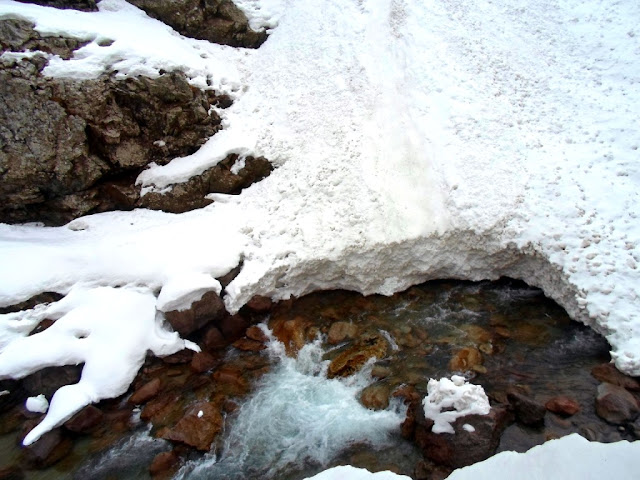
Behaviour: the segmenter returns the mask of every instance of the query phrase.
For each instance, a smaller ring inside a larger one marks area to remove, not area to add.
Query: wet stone
[[[591,373],[593,377],[600,381],[619,386],[631,391],[640,391],[640,383],[637,379],[628,376],[619,371],[611,362],[593,367]]]
[[[360,399],[361,404],[367,408],[373,410],[382,410],[388,407],[389,403],[389,398],[391,393],[389,385],[383,384],[374,384],[367,387],[361,392]]]
[[[334,322],[331,326],[328,333],[328,343],[334,345],[345,341],[346,340],[350,340],[356,337],[358,328],[355,324],[347,322]]]
[[[354,374],[363,367],[368,360],[375,357],[379,359],[384,358],[387,354],[388,348],[388,344],[385,338],[379,334],[368,334],[362,336],[353,344],[348,347],[335,357],[331,362],[328,369],[328,377],[333,378],[337,376],[344,377]]]
[[[159,393],[161,386],[161,382],[159,378],[155,378],[144,385],[135,391],[128,400],[129,403],[136,405],[144,404],[153,398]]]
[[[165,313],[166,318],[176,332],[177,331],[182,336],[186,336],[201,328],[210,322],[220,318],[226,313],[225,305],[219,295],[213,291],[208,291],[200,299],[196,301],[187,309],[170,311]]]
[[[154,477],[163,476],[165,475],[170,476],[179,464],[180,458],[173,449],[172,451],[159,453],[153,460],[149,468],[149,473]]]
[[[251,310],[258,313],[263,313],[267,312],[272,308],[273,304],[272,300],[268,297],[256,295],[247,302],[246,307]]]
[[[246,334],[247,338],[263,343],[267,343],[269,339],[262,329],[256,325],[252,325],[246,330]]]
[[[449,363],[449,370],[451,371],[462,372],[471,370],[476,366],[482,365],[483,361],[482,355],[478,349],[472,347],[468,347],[460,350],[453,356]]]
[[[271,327],[274,335],[278,340],[284,344],[287,353],[290,357],[294,355],[306,344],[306,331],[309,326],[310,322],[304,318],[299,316],[292,319],[280,318],[276,319],[271,322]]]
[[[218,350],[224,348],[228,343],[218,328],[214,326],[209,326],[204,333],[202,340],[200,344],[205,350],[210,351]]]
[[[246,319],[245,319],[240,315],[234,315],[232,316],[226,316],[221,319],[219,324],[219,328],[225,340],[232,342],[238,339],[244,335],[249,325]]]
[[[65,457],[72,450],[72,443],[70,439],[66,437],[61,433],[61,429],[58,428],[46,433],[37,441],[23,450],[27,462],[36,468],[46,468],[56,463]]]
[[[224,420],[220,411],[219,407],[208,402],[202,402],[192,406],[176,425],[173,429],[166,430],[161,433],[162,438],[169,440],[186,444],[202,451],[208,451],[213,441],[217,435],[222,429]]]
[[[235,348],[239,350],[251,352],[257,352],[266,349],[266,346],[262,343],[258,341],[247,338],[242,338],[235,341],[232,345]]]
[[[0,468],[0,480],[24,480],[25,476],[24,472],[17,466],[9,466]]]
[[[103,412],[98,408],[92,405],[89,405],[73,416],[71,419],[64,423],[64,427],[68,430],[77,433],[87,433],[91,431],[101,423],[104,417]]]
[[[547,410],[562,416],[572,416],[580,411],[580,407],[579,403],[572,399],[568,397],[564,396],[559,396],[553,398],[546,402],[545,406]]]
[[[546,412],[545,406],[526,396],[520,393],[514,392],[509,392],[507,396],[510,404],[512,407],[515,413],[517,421],[527,426],[539,426],[544,424],[544,419]]]
[[[203,373],[213,368],[218,364],[218,360],[210,354],[206,352],[199,352],[194,354],[191,362],[190,366],[192,370],[198,373]]]
[[[621,425],[627,422],[632,422],[638,415],[640,411],[640,406],[637,399],[631,393],[619,386],[607,383],[604,383],[598,386],[596,401],[596,413],[607,422],[618,425]]]

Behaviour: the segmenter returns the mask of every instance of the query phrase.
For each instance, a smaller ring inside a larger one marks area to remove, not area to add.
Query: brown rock
[[[246,336],[251,339],[263,343],[268,343],[269,339],[262,329],[255,325],[249,327],[246,331]]]
[[[269,311],[273,305],[272,300],[268,297],[257,295],[249,300],[246,305],[247,308],[255,312],[261,313],[265,313]]]
[[[383,410],[389,406],[390,388],[387,384],[374,384],[367,387],[361,392],[360,399],[361,404],[367,408],[373,410]]]
[[[161,358],[164,363],[170,365],[176,365],[185,364],[190,362],[193,356],[194,352],[189,349],[184,349],[175,353]],[[169,373],[166,374],[169,375]]]
[[[207,327],[202,339],[201,344],[205,350],[212,351],[221,349],[225,347],[228,343],[224,338],[222,334],[218,328],[214,326]]]
[[[24,472],[20,468],[16,466],[8,466],[0,468],[0,480],[24,480],[25,476]]]
[[[607,422],[617,425],[622,425],[628,422],[632,422],[636,418],[640,412],[640,406],[637,399],[629,392],[620,386],[607,383],[603,383],[598,386],[596,401],[596,413]]]
[[[166,312],[165,316],[167,320],[176,331],[182,336],[187,336],[210,322],[220,318],[226,313],[226,310],[223,301],[217,293],[213,291],[208,291],[199,300],[194,302],[187,310],[177,310]]]
[[[225,390],[225,393],[239,395],[247,393],[249,389],[249,382],[244,378],[240,369],[229,366],[224,366],[213,373],[213,378],[219,385],[221,389]]]
[[[146,404],[141,413],[141,420],[150,421],[156,428],[166,425],[171,424],[176,421],[181,413],[176,410],[179,408],[181,398],[179,394],[175,393],[165,394],[155,398]]]
[[[231,345],[235,348],[244,351],[248,351],[257,352],[266,349],[266,347],[263,343],[253,340],[246,338],[240,338]]]
[[[578,402],[571,398],[564,396],[559,396],[551,399],[545,404],[546,409],[550,411],[559,415],[566,416],[571,416],[575,414],[580,411],[580,406]]]
[[[467,347],[458,351],[452,358],[449,363],[449,370],[452,371],[461,372],[471,370],[476,366],[482,365],[483,361],[482,355],[478,349],[471,347]]]
[[[161,475],[171,474],[175,469],[178,465],[180,460],[178,455],[173,450],[168,452],[162,452],[155,456],[149,468],[149,472],[153,477]]]
[[[227,341],[232,342],[236,340],[244,335],[249,325],[247,320],[240,315],[236,315],[230,316],[226,316],[220,321],[219,328],[222,334]]]
[[[619,371],[613,363],[605,363],[594,367],[591,372],[592,376],[599,380],[599,381],[619,386],[631,391],[640,391],[640,383],[637,379],[628,376]]]
[[[28,463],[32,465],[36,468],[46,468],[56,463],[66,456],[72,450],[72,443],[70,439],[61,434],[61,429],[58,428],[46,433],[30,446],[24,448],[23,452]]]
[[[331,326],[328,333],[328,343],[332,344],[336,344],[341,343],[346,340],[350,340],[356,337],[358,329],[356,325],[352,323],[339,321],[341,322],[334,322]]]
[[[306,329],[310,326],[310,322],[302,317],[296,317],[292,319],[279,318],[272,321],[271,326],[273,334],[278,340],[284,344],[288,356],[293,356],[306,344]]]
[[[328,369],[328,377],[333,378],[337,376],[345,377],[353,374],[363,367],[366,362],[371,358],[384,358],[387,354],[388,348],[388,344],[385,338],[381,335],[376,333],[364,335],[334,358],[331,362]]]
[[[129,397],[128,402],[135,405],[139,405],[147,402],[151,399],[155,397],[159,392],[161,387],[161,382],[159,378],[155,378],[138,389]]]
[[[67,430],[78,433],[88,433],[102,422],[104,415],[100,409],[92,405],[89,405],[74,415],[71,419],[64,423],[64,426]]]
[[[465,325],[460,328],[467,334],[467,335],[471,341],[477,344],[487,343],[491,341],[492,337],[490,333],[482,327],[475,325]]]
[[[202,451],[208,451],[213,441],[217,435],[222,429],[223,425],[223,418],[218,406],[208,402],[202,402],[192,406],[176,425],[175,427],[163,433],[161,437],[169,440],[186,444]]]
[[[511,391],[507,396],[508,400],[514,411],[517,421],[528,426],[539,426],[543,424],[546,411],[545,406],[526,396],[520,393]]]
[[[198,373],[203,373],[210,370],[216,366],[218,362],[218,360],[210,354],[206,352],[199,352],[194,354],[191,363],[191,369]]]

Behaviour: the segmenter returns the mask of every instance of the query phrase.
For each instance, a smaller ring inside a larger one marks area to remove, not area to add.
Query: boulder
[[[220,331],[216,326],[211,325],[206,328],[201,340],[200,344],[204,349],[208,351],[212,351],[224,348],[228,343]]]
[[[36,396],[43,393],[49,400],[57,390],[63,386],[77,383],[80,379],[82,371],[83,364],[79,365],[71,365],[56,367],[47,367],[32,374],[22,380],[22,387],[28,394],[28,396]]]
[[[221,44],[238,47],[257,48],[266,40],[267,36],[266,32],[256,32],[250,28],[248,20],[242,11],[235,6],[231,0],[128,0],[133,4],[145,11],[148,15],[159,20],[173,28],[182,35]]]
[[[273,319],[270,324],[273,334],[278,340],[284,344],[287,355],[293,356],[306,344],[306,331],[312,323],[302,317],[299,316],[292,319],[284,317]]]
[[[477,349],[473,347],[467,347],[458,351],[451,359],[449,363],[449,371],[462,372],[472,370],[476,367],[482,365],[483,359],[481,352]]]
[[[192,370],[198,373],[203,373],[210,370],[216,366],[218,362],[218,360],[210,354],[206,352],[199,352],[194,354],[190,366]]]
[[[599,381],[619,386],[631,391],[640,391],[640,382],[634,378],[626,375],[621,372],[611,362],[594,366],[590,374]]]
[[[166,312],[165,315],[166,320],[170,323],[174,330],[178,332],[182,336],[187,336],[211,322],[220,318],[227,313],[223,302],[219,295],[213,291],[208,291],[200,299],[192,303],[190,307],[184,310],[177,310]]]
[[[389,385],[377,383],[364,388],[360,395],[360,403],[367,408],[373,410],[383,410],[389,406],[389,402],[391,391]]]
[[[387,341],[381,334],[374,333],[364,335],[355,342],[342,351],[333,359],[329,365],[327,374],[329,378],[333,378],[337,376],[345,377],[353,374],[360,370],[369,359],[374,358],[380,359],[386,357],[389,347]]]
[[[228,315],[222,318],[219,323],[219,328],[223,336],[228,342],[232,342],[238,339],[244,335],[249,325],[247,320],[239,314],[230,316]]]
[[[165,439],[185,444],[202,451],[208,451],[217,434],[222,430],[224,420],[219,407],[209,402],[201,402],[190,407],[186,413],[172,429],[168,429],[162,432],[161,436]]]
[[[161,381],[159,378],[155,378],[148,382],[138,389],[129,397],[128,402],[134,405],[138,405],[146,403],[153,398],[159,393],[161,386]]]
[[[578,402],[571,398],[564,396],[559,396],[553,398],[546,402],[545,406],[547,410],[562,416],[572,416],[580,411],[580,406]]]
[[[341,343],[347,340],[350,340],[356,337],[358,329],[357,325],[349,322],[344,322],[340,321],[332,323],[328,333],[328,343],[335,345],[336,344]]]
[[[238,350],[256,352],[263,350],[267,348],[264,344],[258,341],[247,338],[240,338],[231,345]]]
[[[254,324],[246,330],[246,336],[250,339],[257,341],[261,343],[268,343],[269,339],[262,329]]]
[[[61,429],[57,428],[46,433],[38,440],[23,450],[26,461],[35,468],[44,469],[56,463],[66,456],[72,450],[72,444],[71,440],[62,434]]]
[[[258,313],[264,313],[269,311],[273,305],[272,300],[268,297],[263,296],[259,295],[256,295],[247,302],[246,307],[251,310]]]
[[[152,477],[161,476],[165,475],[170,476],[178,465],[180,461],[180,458],[174,450],[166,452],[162,452],[155,456],[149,468],[149,472]]]
[[[100,424],[104,417],[103,412],[98,408],[92,405],[88,405],[77,413],[63,425],[66,429],[75,433],[88,433]]]
[[[546,407],[543,405],[527,396],[517,392],[510,391],[507,396],[509,402],[515,414],[517,421],[525,425],[534,427],[544,424],[544,419],[546,412]]]
[[[640,405],[637,399],[629,392],[620,386],[607,383],[603,383],[598,386],[596,401],[596,412],[601,418],[610,423],[617,425],[622,425],[635,420],[640,412]]]

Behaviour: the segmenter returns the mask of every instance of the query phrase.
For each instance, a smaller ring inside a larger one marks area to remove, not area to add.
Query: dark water
[[[270,478],[298,480],[331,466],[347,463],[374,471],[390,470],[411,476],[421,456],[415,447],[401,438],[397,427],[405,411],[396,400],[386,410],[374,411],[361,407],[357,399],[364,388],[379,388],[389,394],[402,385],[412,385],[424,396],[429,379],[452,375],[451,359],[464,347],[481,352],[482,363],[465,373],[474,383],[481,384],[491,398],[502,398],[508,388],[517,387],[542,404],[557,395],[567,395],[581,404],[581,412],[567,419],[548,413],[543,428],[533,429],[512,425],[503,435],[499,449],[523,451],[543,441],[575,432],[600,441],[615,441],[628,436],[595,415],[594,400],[598,383],[589,373],[593,366],[610,361],[607,342],[589,329],[570,320],[564,311],[540,292],[519,282],[506,280],[499,282],[430,282],[391,297],[367,296],[341,291],[316,293],[278,307],[265,322],[272,325],[279,320],[304,319],[306,339],[321,338],[304,349],[301,357],[292,359],[273,349],[259,353],[239,353],[230,348],[227,358],[258,356],[269,359],[271,370],[253,383],[252,392],[237,400],[241,408],[227,416],[224,435],[210,455],[187,453],[188,465],[179,472],[179,478]],[[142,422],[135,431],[114,436],[115,446],[97,452],[95,438],[77,437],[70,456],[46,470],[25,470],[25,478],[148,478],[147,468],[155,454],[172,448],[168,442],[154,438]],[[357,334],[380,333],[390,340],[389,355],[348,380],[328,380],[324,371],[332,350],[340,347],[326,344],[326,334],[334,321],[349,322],[357,326]],[[2,462],[8,465],[22,463],[15,430],[7,427],[8,432],[0,438]],[[8,422],[7,413],[0,420]]]

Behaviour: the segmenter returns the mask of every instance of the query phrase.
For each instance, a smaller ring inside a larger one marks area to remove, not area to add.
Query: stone
[[[204,333],[202,339],[200,343],[203,348],[208,351],[212,351],[221,349],[225,347],[228,343],[218,328],[214,326],[209,326]]]
[[[31,3],[45,6],[49,6],[62,9],[73,9],[85,11],[97,11],[96,0],[17,0],[23,3]]]
[[[219,328],[223,336],[228,342],[232,342],[238,339],[244,335],[249,325],[247,320],[239,314],[223,317],[219,324]]]
[[[162,433],[162,438],[168,440],[185,444],[195,448],[201,451],[208,451],[215,438],[222,429],[224,421],[219,407],[209,402],[201,402],[192,406],[178,422],[173,428]]]
[[[249,327],[246,331],[246,336],[250,339],[263,343],[268,343],[269,339],[262,329],[255,325]]]
[[[228,394],[235,395],[241,395],[247,393],[249,389],[249,383],[243,375],[241,369],[230,366],[224,366],[213,372],[213,380],[217,383],[219,388]]]
[[[256,352],[266,349],[266,345],[262,343],[255,340],[252,340],[248,338],[242,338],[235,341],[232,345],[235,348],[243,351],[247,351]]]
[[[38,440],[29,446],[23,449],[25,458],[29,464],[39,469],[43,469],[53,465],[65,457],[72,450],[72,444],[71,440],[62,434],[60,427],[46,433]]]
[[[184,349],[175,353],[161,358],[162,362],[166,364],[172,365],[176,365],[190,363],[192,359],[194,352],[189,349]],[[166,375],[171,375],[168,371]]]
[[[77,413],[63,425],[66,429],[75,433],[89,433],[103,421],[104,415],[100,409],[92,405],[88,405]]]
[[[247,302],[246,307],[251,310],[258,313],[266,313],[272,308],[273,304],[272,300],[268,297],[256,295]]]
[[[476,325],[465,325],[460,328],[467,334],[467,336],[472,342],[476,344],[481,344],[491,342],[492,338],[491,334],[488,331],[481,327]]]
[[[218,360],[210,354],[206,352],[198,352],[193,355],[190,367],[194,371],[198,373],[203,373],[212,369],[218,364]]]
[[[484,460],[494,454],[499,444],[501,434],[509,423],[510,418],[507,409],[501,406],[492,406],[488,415],[470,415],[459,418],[452,424],[455,434],[444,433],[438,434],[431,432],[433,421],[425,418],[422,408],[418,410],[415,421],[414,439],[426,458],[437,464],[453,468],[460,468]],[[462,428],[466,423],[473,426],[475,431],[469,432]]]
[[[590,374],[599,381],[619,386],[631,391],[640,391],[640,383],[637,379],[628,376],[619,371],[612,362],[594,366]]]
[[[271,321],[270,325],[273,334],[285,347],[287,355],[291,356],[295,356],[300,349],[306,344],[306,329],[310,326],[310,322],[304,318],[299,316],[292,319],[282,318],[277,318]]]
[[[333,378],[337,376],[345,377],[353,374],[360,370],[369,359],[374,358],[380,359],[386,357],[389,347],[387,341],[381,334],[376,333],[364,335],[345,349],[334,358],[329,365],[327,374],[329,378]]]
[[[328,343],[333,345],[341,343],[347,340],[350,340],[356,337],[358,332],[358,326],[352,323],[340,321],[332,323],[328,333]]]
[[[580,406],[578,402],[571,398],[564,396],[559,396],[553,398],[546,402],[545,406],[547,410],[562,416],[572,416],[580,411]]]
[[[524,425],[534,427],[544,424],[544,418],[546,414],[546,407],[533,399],[521,393],[510,391],[507,395],[508,401],[513,409],[518,422]]]
[[[603,383],[598,386],[596,401],[596,414],[609,423],[617,425],[622,425],[635,420],[640,412],[640,406],[636,397],[625,389],[617,385],[607,383]]]
[[[236,47],[257,48],[266,40],[267,36],[266,32],[256,32],[250,28],[248,20],[242,11],[229,0],[130,0],[129,2],[144,10],[148,15],[159,20],[173,28],[182,35],[212,42]]]
[[[171,474],[179,464],[180,460],[176,452],[172,450],[167,452],[162,452],[156,455],[153,460],[149,468],[149,472],[153,477],[158,476],[165,474]]]
[[[24,480],[25,476],[24,472],[17,466],[9,466],[0,468],[0,480]]]
[[[200,299],[196,301],[187,309],[170,311],[165,313],[166,318],[173,328],[176,331],[182,336],[187,336],[209,323],[222,317],[226,312],[224,304],[219,295],[214,291],[210,291],[205,293]]]
[[[373,410],[383,410],[389,406],[390,390],[389,385],[376,383],[365,388],[360,395],[360,403],[367,408]]]
[[[28,396],[36,396],[43,393],[47,398],[51,398],[56,391],[63,386],[76,383],[80,380],[83,364],[81,365],[72,365],[56,367],[48,367],[32,374],[22,380],[22,387],[28,394]]]
[[[163,426],[171,424],[179,418],[180,412],[177,411],[177,406],[179,406],[181,400],[180,395],[174,392],[169,394],[165,394],[157,397],[148,402],[143,409],[140,416],[142,420],[149,421],[157,428]]]
[[[449,371],[462,372],[472,370],[474,366],[482,365],[483,361],[482,355],[478,349],[471,347],[467,347],[458,351],[452,358],[449,363]]]
[[[138,389],[129,397],[128,402],[134,405],[138,405],[146,403],[153,398],[159,394],[161,387],[161,381],[159,378],[155,378]]]

